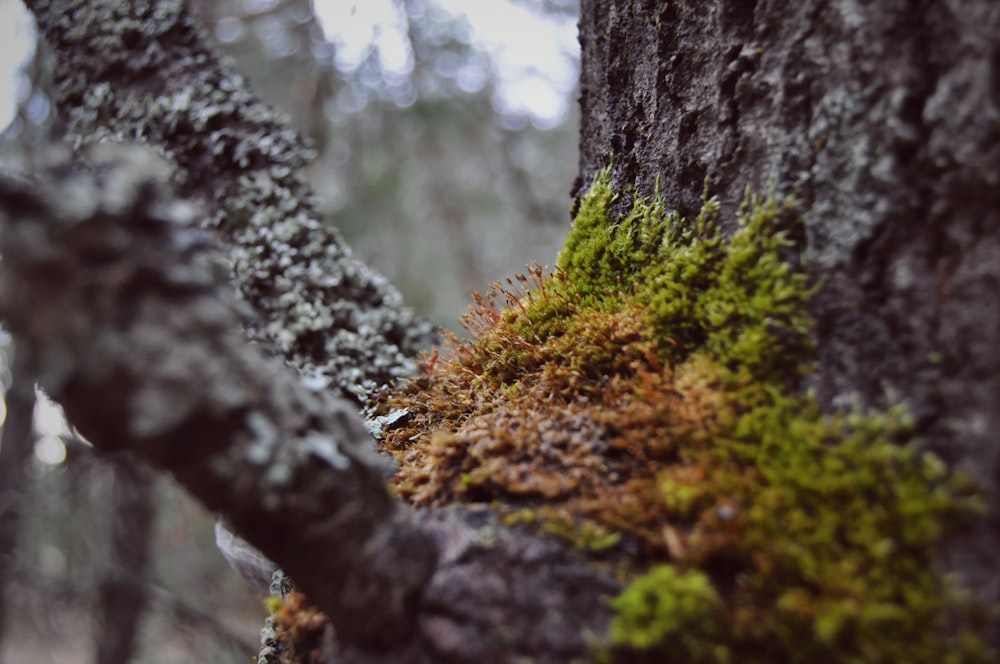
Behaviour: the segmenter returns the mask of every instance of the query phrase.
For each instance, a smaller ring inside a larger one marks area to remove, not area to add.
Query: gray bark
[[[925,446],[980,482],[990,494],[990,517],[948,542],[945,565],[988,603],[1000,600],[1000,574],[994,560],[1000,543],[1000,449],[995,432],[1000,431],[1000,51],[1000,5],[993,0],[892,0],[874,3],[835,2],[586,0],[582,4],[582,117],[579,194],[597,171],[612,162],[616,187],[650,195],[658,185],[669,205],[687,213],[698,209],[705,178],[726,206],[737,207],[746,185],[795,195],[800,201],[807,231],[800,247],[803,258],[824,285],[814,302],[819,345],[819,368],[814,385],[828,409],[850,405],[854,399],[873,406],[907,402]]]

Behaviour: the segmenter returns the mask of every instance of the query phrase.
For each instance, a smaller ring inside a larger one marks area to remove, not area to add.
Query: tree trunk
[[[612,164],[615,187],[650,195],[658,188],[669,205],[689,214],[699,209],[705,181],[726,207],[737,207],[747,186],[796,196],[807,228],[803,256],[822,286],[812,305],[818,325],[818,369],[814,387],[829,410],[850,406],[855,400],[876,407],[903,401],[913,416],[923,443],[954,467],[972,475],[990,492],[991,520],[952,537],[944,563],[989,603],[1000,599],[1000,574],[997,567],[1000,464],[1000,297],[1000,4],[993,1],[771,2],[735,0],[656,2],[645,0],[584,0],[582,7],[582,129],[577,197],[599,169]]]
[[[30,480],[30,462],[34,446],[33,414],[35,402],[34,378],[27,371],[26,364],[15,355],[12,370],[12,384],[5,396],[7,412],[0,443],[0,641],[8,625],[12,588],[16,577],[18,546],[22,531],[22,524],[28,503],[32,484]]]
[[[106,510],[110,533],[109,560],[99,584],[98,599],[99,622],[95,636],[97,664],[128,664],[135,650],[140,627],[147,601],[144,579],[148,576],[155,513],[154,496],[155,488],[154,477],[148,468],[131,458],[121,457],[110,459],[113,469],[112,495]]]

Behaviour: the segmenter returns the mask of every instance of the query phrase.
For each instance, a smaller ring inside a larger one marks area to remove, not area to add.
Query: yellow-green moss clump
[[[813,398],[794,389],[808,372],[813,334],[806,307],[811,291],[806,278],[783,260],[787,230],[795,221],[793,206],[750,195],[738,213],[739,229],[727,240],[718,229],[718,202],[708,199],[697,219],[686,221],[666,211],[660,201],[636,200],[626,217],[611,221],[614,196],[607,175],[601,175],[584,200],[553,275],[538,270],[478,300],[465,321],[472,341],[452,340],[449,357],[428,359],[425,376],[383,397],[379,412],[408,413],[381,443],[401,461],[396,489],[414,503],[488,502],[507,512],[509,522],[531,522],[606,557],[620,550],[631,585],[612,603],[616,613],[603,657],[634,661],[735,662],[945,662],[986,661],[968,630],[954,590],[933,570],[932,551],[948,522],[973,513],[974,501],[935,458],[914,453],[903,412],[823,415]]]

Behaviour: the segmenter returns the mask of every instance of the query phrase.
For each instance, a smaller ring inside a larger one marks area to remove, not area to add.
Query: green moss
[[[670,653],[674,660],[692,663],[729,661],[729,652],[723,641],[717,616],[724,606],[709,577],[698,570],[681,571],[671,566],[659,565],[634,581],[612,604],[618,616],[611,629],[611,641],[617,643],[629,643],[638,651],[660,649]]]
[[[615,312],[627,301],[641,304],[649,327],[642,333],[655,343],[658,356],[677,365],[699,349],[733,372],[736,380],[801,373],[800,361],[812,347],[811,322],[805,307],[811,294],[805,275],[793,271],[780,254],[790,243],[783,228],[795,224],[794,201],[777,202],[773,199],[747,195],[738,213],[739,228],[728,241],[723,238],[717,222],[720,206],[716,200],[707,198],[698,217],[692,223],[665,211],[662,201],[636,200],[626,217],[609,224],[609,211],[616,198],[607,176],[600,176],[583,202],[557,263],[562,273],[529,295],[526,306],[508,308],[503,314],[514,332],[536,345],[561,334],[574,339],[591,322],[590,314]],[[570,356],[579,364],[598,371],[605,370],[612,340],[584,338]],[[496,347],[503,364],[521,368],[537,360],[530,347]],[[498,378],[505,381],[509,376],[501,372]]]
[[[280,609],[284,601],[283,598],[274,596],[269,596],[264,599],[264,606],[268,613],[273,615]]]
[[[696,483],[666,476],[662,488],[665,501],[681,501],[679,515],[691,515],[691,503],[724,497],[730,508],[705,507],[715,515],[699,517],[679,567],[708,570],[725,601],[710,619],[719,638],[708,641],[739,654],[738,662],[887,662],[989,661],[969,634],[950,632],[947,621],[961,608],[956,596],[935,572],[932,553],[949,519],[976,511],[976,503],[933,456],[917,456],[909,445],[898,444],[907,437],[907,420],[900,412],[824,417],[811,397],[774,396],[772,402],[757,405],[691,460],[708,470]],[[651,646],[627,627],[636,621],[636,604],[623,601],[636,585],[659,588],[675,602],[677,589],[654,582],[662,573],[656,569],[636,579],[617,604],[610,642],[627,661],[637,653],[666,655],[676,650],[669,637]]]
[[[564,510],[544,508],[523,509],[508,513],[503,520],[504,524],[509,526],[520,525],[530,525],[536,527],[542,532],[570,541],[577,548],[597,553],[613,548],[621,542],[621,533],[614,532],[593,521],[578,519]]]
[[[478,300],[466,322],[474,340],[453,342],[450,358],[430,360],[426,377],[386,397],[384,409],[408,408],[409,424],[387,435],[384,446],[400,460],[399,492],[416,503],[485,502],[509,511],[511,521],[528,522],[605,556],[623,541],[640,543],[645,566],[617,600],[605,656],[625,661],[752,662],[988,662],[956,591],[933,568],[934,551],[946,528],[976,515],[974,494],[931,456],[917,454],[904,410],[823,414],[813,397],[798,388],[811,367],[814,330],[806,308],[813,289],[805,276],[785,260],[796,219],[793,202],[747,195],[737,215],[738,229],[727,239],[719,230],[720,205],[708,198],[697,218],[688,221],[666,211],[661,201],[634,200],[630,213],[615,219],[610,211],[616,199],[607,174],[600,175],[584,200],[553,275],[536,270]]]

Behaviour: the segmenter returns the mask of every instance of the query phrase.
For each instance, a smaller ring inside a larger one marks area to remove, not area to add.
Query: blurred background
[[[264,99],[286,113],[292,124],[311,139],[318,153],[309,173],[328,221],[340,228],[356,255],[395,283],[411,306],[438,324],[455,330],[474,293],[534,262],[551,267],[569,225],[569,192],[577,167],[578,0],[187,0],[211,38]],[[211,518],[170,483],[123,459],[99,458],[65,426],[57,409],[20,376],[15,349],[0,332],[0,384],[5,392],[0,442],[0,663],[249,662],[257,650],[258,633],[266,614],[261,599],[249,592],[216,552]],[[59,138],[63,129],[48,96],[53,64],[20,0],[0,0],[0,169],[24,160],[40,142]]]

